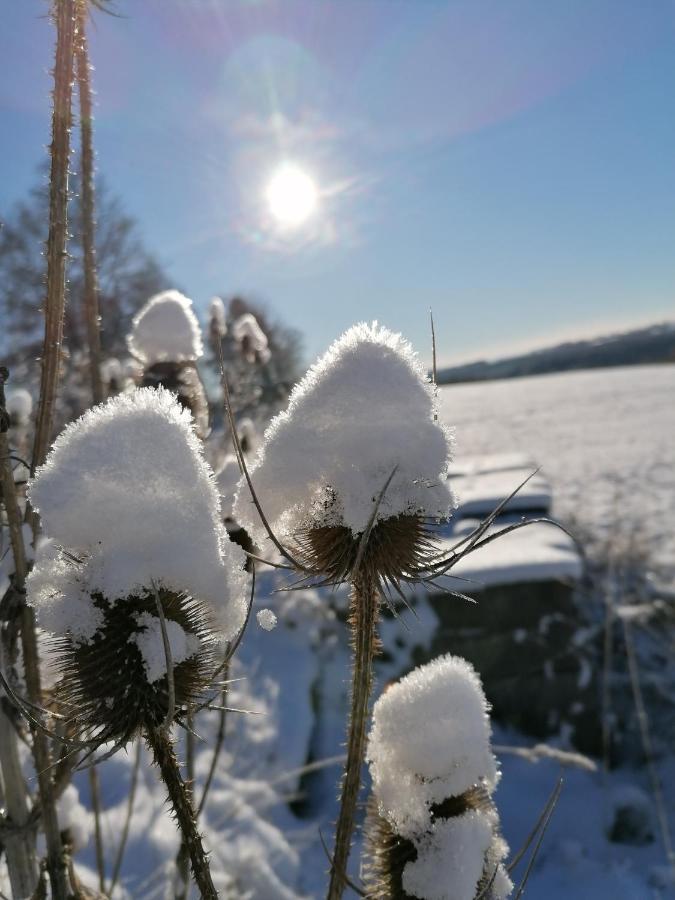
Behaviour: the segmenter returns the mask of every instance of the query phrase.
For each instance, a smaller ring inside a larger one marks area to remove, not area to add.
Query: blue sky
[[[407,335],[429,359],[428,307],[434,308],[441,363],[491,356],[640,323],[675,317],[675,2],[609,0],[466,0],[116,0],[120,19],[97,14],[91,36],[97,98],[95,133],[100,170],[140,223],[146,242],[201,310],[213,294],[251,293],[305,335],[308,358],[316,354],[352,322],[375,318]],[[53,32],[44,0],[12,0],[3,7],[0,95],[0,211],[25,194],[34,181],[49,138],[49,94]],[[263,190],[278,163],[292,159],[312,174],[320,190],[319,210],[307,225],[285,233],[272,224]]]

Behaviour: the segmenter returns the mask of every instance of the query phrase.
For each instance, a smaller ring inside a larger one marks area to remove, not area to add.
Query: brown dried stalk
[[[183,780],[173,746],[166,730],[161,727],[147,727],[145,735],[168,791],[174,815],[188,850],[193,874],[203,900],[217,900],[218,896],[212,881],[207,857],[198,828],[190,789]]]
[[[1,803],[10,824],[18,827],[16,834],[3,837],[9,877],[13,894],[18,897],[30,896],[36,888],[38,871],[35,849],[35,834],[20,827],[26,824],[29,814],[28,794],[21,769],[16,728],[0,705],[0,768],[2,775],[0,782]],[[14,556],[18,561],[15,567],[20,574],[15,576],[15,582],[21,584],[26,572],[26,563],[21,526],[21,515],[16,499],[13,474],[6,431],[6,417],[4,413],[4,374],[0,374],[0,415],[4,420],[0,425],[0,463],[2,490]]]
[[[53,13],[57,34],[54,74],[49,211],[49,231],[46,249],[47,263],[47,291],[45,305],[45,334],[43,348],[40,393],[31,470],[31,475],[44,462],[51,439],[59,377],[66,285],[68,177],[76,16],[75,0],[61,0],[54,6]],[[50,749],[45,734],[33,728],[33,752],[39,783],[43,823],[47,845],[47,864],[54,900],[65,900],[69,895],[67,867],[56,811],[51,770],[52,761]],[[42,697],[34,613],[26,606],[22,614],[22,642],[27,690],[29,701],[39,707]],[[40,524],[35,514],[30,515],[33,531],[37,537]]]
[[[57,41],[54,77],[49,206],[49,230],[46,248],[47,266],[47,288],[45,306],[45,334],[43,348],[40,391],[31,472],[44,462],[51,440],[61,357],[66,286],[68,177],[76,19],[76,0],[60,0],[54,6],[54,16],[57,32]]]
[[[339,817],[336,827],[335,846],[328,893],[330,900],[341,897],[347,885],[346,869],[351,846],[351,840],[358,797],[361,784],[361,770],[365,756],[369,702],[372,686],[373,661],[377,648],[377,625],[380,597],[377,579],[371,571],[362,570],[354,579],[350,600],[350,614],[349,619],[354,656],[350,718],[348,726],[347,758],[341,792]]]
[[[86,26],[86,4],[80,0],[77,15],[77,39],[76,54],[80,117],[81,161],[81,201],[84,286],[84,315],[86,324],[93,403],[98,405],[104,398],[100,366],[101,358],[99,305],[95,243],[95,212],[92,95]]]

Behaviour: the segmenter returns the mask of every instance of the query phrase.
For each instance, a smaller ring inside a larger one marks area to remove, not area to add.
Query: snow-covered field
[[[468,455],[519,451],[534,459],[553,485],[554,513],[565,520],[575,519],[598,536],[620,523],[623,528],[633,528],[647,541],[655,563],[675,571],[675,364],[581,371],[499,381],[448,386],[441,389],[441,417],[456,429],[456,457],[459,462]]]

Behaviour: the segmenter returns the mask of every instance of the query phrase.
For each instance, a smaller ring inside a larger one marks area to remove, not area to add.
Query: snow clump
[[[356,324],[334,343],[292,391],[288,408],[272,420],[251,470],[253,484],[268,519],[278,535],[290,538],[301,526],[347,525],[355,535],[363,532],[372,513],[374,501],[395,467],[397,469],[376,514],[378,521],[400,515],[424,515],[438,520],[447,516],[455,503],[446,479],[451,447],[450,432],[435,419],[437,393],[413,350],[403,337],[375,324]],[[266,537],[241,480],[235,507],[235,517],[259,541]]]
[[[143,630],[132,635],[130,639],[137,644],[143,659],[148,682],[152,683],[164,676],[167,670],[165,652],[160,620],[157,616],[147,613],[142,613],[135,618]],[[167,620],[165,624],[173,665],[177,665],[200,651],[200,639],[194,634],[187,634],[176,621]]]
[[[100,612],[89,600],[91,593],[99,592],[111,603],[155,586],[189,595],[207,605],[224,640],[232,638],[244,622],[246,609],[246,580],[244,551],[229,541],[222,521],[217,488],[198,439],[193,432],[191,416],[167,390],[143,388],[93,408],[62,432],[30,486],[31,502],[41,515],[45,530],[53,542],[39,557],[29,579],[29,601],[35,606],[41,626],[55,633],[67,632],[86,641],[97,629]],[[56,544],[68,551],[60,555]]]
[[[278,621],[276,616],[270,609],[266,608],[259,611],[256,616],[259,626],[267,631],[272,631],[276,626]]]
[[[428,822],[430,806],[450,796],[458,796],[481,781],[492,791],[499,778],[490,743],[491,728],[487,704],[479,678],[470,664],[460,657],[446,655],[414,670],[388,689],[375,703],[367,753],[375,791],[387,817],[398,833],[407,836],[413,835]]]
[[[513,888],[502,862],[509,850],[499,833],[499,818],[491,797],[500,776],[490,746],[491,730],[487,704],[479,678],[471,665],[461,658],[446,654],[415,670],[390,687],[375,703],[367,753],[378,812],[396,834],[415,844],[416,858],[405,865],[401,879],[406,893],[427,900],[472,900],[495,875],[487,896],[492,900],[503,900]]]
[[[22,388],[15,388],[7,391],[6,400],[6,409],[10,416],[13,424],[22,426],[27,424],[30,418],[33,406],[33,402],[31,394],[26,390]]]
[[[132,330],[127,339],[128,347],[132,355],[147,367],[159,362],[169,361],[174,362],[195,361],[203,355],[203,346],[200,327],[192,308],[192,301],[176,290],[168,290],[152,296],[132,320]]]

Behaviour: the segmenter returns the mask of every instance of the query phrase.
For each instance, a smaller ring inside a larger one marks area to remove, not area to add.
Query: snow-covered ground
[[[645,539],[656,563],[675,572],[675,365],[658,365],[584,371],[444,387],[441,391],[441,417],[456,430],[456,462],[473,455],[520,451],[536,462],[553,486],[553,512],[564,520],[573,518],[599,536],[619,523],[634,529]],[[518,485],[516,477],[507,487],[507,493]]]

